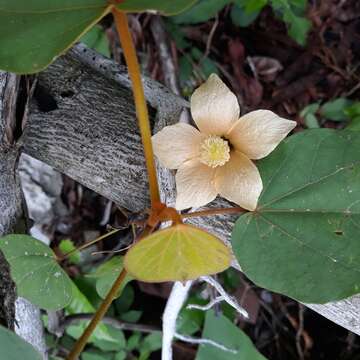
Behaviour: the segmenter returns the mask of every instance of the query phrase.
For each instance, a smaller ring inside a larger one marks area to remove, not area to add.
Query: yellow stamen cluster
[[[200,161],[204,164],[209,166],[213,168],[224,165],[230,158],[230,149],[228,141],[224,140],[219,136],[213,135],[209,135],[200,145]]]

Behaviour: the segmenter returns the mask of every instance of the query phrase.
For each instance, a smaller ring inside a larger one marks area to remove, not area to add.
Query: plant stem
[[[234,207],[232,208],[214,208],[190,213],[182,214],[180,215],[182,219],[190,218],[195,217],[209,216],[219,214],[230,214],[243,213],[248,211],[240,207]]]
[[[156,203],[160,202],[160,198],[155,163],[153,153],[151,138],[151,132],[147,107],[140,73],[140,69],[131,35],[129,30],[127,18],[126,14],[114,7],[112,11],[114,17],[117,30],[127,66],[129,75],[132,82],[133,92],[136,110],[144,151],[149,182],[150,196],[152,208]]]
[[[84,348],[89,338],[95,329],[98,324],[104,316],[108,310],[113,300],[115,299],[119,289],[124,281],[126,275],[126,271],[124,268],[114,283],[111,289],[102,303],[96,312],[90,323],[76,343],[72,350],[66,359],[69,360],[76,360]]]
[[[72,250],[62,256],[57,258],[58,261],[61,261],[67,258],[74,253],[78,251],[80,251],[106,238],[119,231],[121,230],[119,229],[115,229],[99,237],[84,244],[79,247]]]
[[[82,335],[77,341],[74,346],[70,353],[65,360],[76,360],[84,348],[88,340],[98,324],[102,319],[108,310],[112,302],[115,298],[124,280],[127,273],[125,269],[123,269],[118,277],[115,281],[112,287],[106,297],[101,304],[94,315],[94,316]],[[139,241],[151,233],[154,229],[150,226],[146,226],[143,232],[139,236],[137,240]]]

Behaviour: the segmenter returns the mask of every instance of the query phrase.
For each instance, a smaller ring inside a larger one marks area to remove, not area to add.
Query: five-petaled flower
[[[267,110],[261,110],[253,111],[239,118],[240,110],[236,96],[226,86],[217,75],[212,74],[206,82],[196,89],[191,98],[191,114],[199,130],[189,124],[181,123],[165,127],[152,137],[154,152],[162,165],[170,169],[177,169],[176,178],[177,193],[176,206],[178,210],[205,205],[215,199],[218,194],[246,209],[255,210],[263,185],[258,169],[250,159],[256,160],[267,156],[286,136],[296,126],[296,122],[284,119]]]

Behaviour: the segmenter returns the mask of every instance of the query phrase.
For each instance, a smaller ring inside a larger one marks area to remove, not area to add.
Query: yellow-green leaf
[[[130,249],[125,257],[125,268],[136,279],[147,282],[184,281],[198,278],[200,276],[214,274],[222,271],[230,266],[231,256],[230,250],[218,239],[214,236],[204,231],[193,226],[182,224],[177,225],[158,231],[139,242]]]

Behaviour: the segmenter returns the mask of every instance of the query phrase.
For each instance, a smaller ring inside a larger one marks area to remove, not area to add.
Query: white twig
[[[212,308],[213,306],[222,301],[225,300],[223,296],[219,296],[217,297],[209,302],[209,303],[205,305],[191,304],[187,305],[186,309],[195,309],[199,310],[206,311]]]
[[[236,299],[228,294],[221,285],[218,281],[209,276],[203,276],[199,279],[206,282],[212,286],[217,290],[219,294],[223,296],[224,300],[225,301],[234,308],[244,317],[248,319],[249,317],[248,313],[247,312],[243,307],[239,305]]]
[[[190,288],[192,284],[192,281],[188,281],[184,284],[180,282],[175,282],[169,297],[164,311],[163,318],[163,326],[162,349],[162,360],[172,360],[172,341],[175,335],[176,331],[176,321],[179,313],[183,305],[187,298]]]
[[[202,338],[196,338],[175,333],[174,337],[182,341],[193,344],[205,344],[213,346],[222,350],[228,352],[235,354],[239,351],[235,349],[233,349],[227,348],[227,347],[210,339]]]

